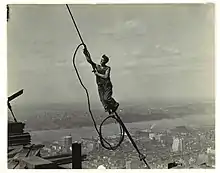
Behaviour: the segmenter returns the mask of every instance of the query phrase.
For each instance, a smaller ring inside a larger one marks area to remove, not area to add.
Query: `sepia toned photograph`
[[[6,5],[7,17],[7,105],[8,113],[7,138],[7,169],[158,169],[215,169],[215,43],[215,3],[198,3],[196,4],[10,4]]]

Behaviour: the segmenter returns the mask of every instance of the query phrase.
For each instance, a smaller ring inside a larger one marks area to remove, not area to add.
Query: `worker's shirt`
[[[103,78],[101,77],[96,75],[96,81],[98,85],[105,86],[106,84],[110,84],[111,85],[110,77],[110,73],[109,76],[107,78]],[[111,68],[108,66],[102,67],[102,66],[97,64],[96,66],[97,72],[103,75],[105,75],[105,74],[108,68],[109,69]]]

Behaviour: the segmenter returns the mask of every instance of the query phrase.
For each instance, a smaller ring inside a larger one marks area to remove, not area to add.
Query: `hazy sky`
[[[151,98],[164,99],[176,99],[207,98],[214,97],[214,7],[211,5],[195,5],[100,5],[69,5],[76,20],[82,35],[89,49],[94,61],[99,62],[100,56],[104,53],[110,56],[110,65],[112,68],[111,77],[114,87],[114,95],[118,101],[135,100],[149,101]],[[72,53],[76,47],[80,42],[65,5],[11,5],[11,17],[8,23],[8,95],[24,87],[24,95],[17,101],[22,104],[45,103],[57,102],[64,103],[76,101],[85,101],[85,96],[84,92],[79,84],[72,66]],[[89,65],[80,51],[77,57],[77,64],[85,84],[88,88],[93,101],[99,101],[94,76]]]

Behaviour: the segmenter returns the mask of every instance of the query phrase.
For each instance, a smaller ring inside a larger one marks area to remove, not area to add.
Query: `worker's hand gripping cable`
[[[85,56],[87,59],[88,62],[89,60],[91,64],[92,61],[91,56],[85,44],[83,44],[84,48],[83,47],[83,52]],[[91,67],[93,67],[93,71],[91,72],[96,72],[97,71],[95,66],[95,65]]]

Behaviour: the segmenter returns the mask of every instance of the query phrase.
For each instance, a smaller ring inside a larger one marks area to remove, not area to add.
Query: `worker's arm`
[[[108,67],[105,73],[106,74],[101,74],[96,71],[95,74],[100,77],[105,78],[105,79],[109,77],[110,73],[110,67]]]
[[[93,68],[96,68],[96,63],[93,62],[91,57],[90,54],[86,48],[84,48],[83,52],[87,60],[87,62],[91,64]]]

